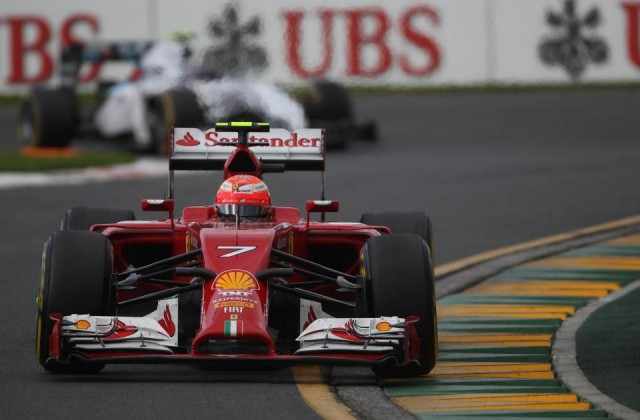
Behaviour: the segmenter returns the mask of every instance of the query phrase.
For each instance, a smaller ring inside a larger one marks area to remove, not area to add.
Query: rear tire
[[[411,233],[416,234],[422,238],[427,244],[431,252],[433,258],[433,239],[432,224],[430,218],[423,212],[418,211],[410,212],[389,211],[391,212],[369,213],[364,213],[361,218],[361,223],[373,226],[384,226],[390,228],[392,234],[398,234]]]
[[[368,317],[389,316],[397,316],[404,317],[412,315],[419,316],[420,320],[415,326],[420,340],[420,349],[419,364],[413,364],[397,367],[379,367],[374,369],[380,376],[400,376],[404,377],[421,375],[430,372],[435,365],[437,353],[437,322],[434,283],[434,271],[428,246],[422,238],[414,234],[400,234],[375,237],[368,239],[363,250],[363,257],[365,283],[358,307],[360,313]]]
[[[60,230],[65,231],[84,231],[89,230],[92,225],[101,224],[108,224],[128,220],[135,220],[135,215],[133,211],[129,210],[80,207],[74,207],[67,210],[60,224]]]
[[[168,156],[171,150],[171,130],[175,127],[192,127],[197,128],[203,126],[205,123],[204,111],[201,106],[196,95],[192,90],[185,88],[176,88],[168,91],[159,97],[152,106],[152,112],[155,112],[158,117],[153,120],[158,121],[155,126],[150,127],[155,148],[156,153],[160,155]]]
[[[349,93],[341,84],[326,80],[319,80],[312,83],[311,88],[311,94],[307,97],[303,98],[302,103],[304,107],[306,116],[310,120],[330,120],[353,119],[353,107]]]
[[[369,142],[376,142],[379,138],[379,132],[377,123],[374,121],[369,121],[360,124],[357,128],[357,139],[362,140]]]
[[[115,298],[111,280],[113,265],[112,248],[108,239],[99,233],[89,232],[56,232],[45,242],[40,284],[37,300],[36,341],[36,353],[38,361],[46,371],[57,373],[94,373],[100,371],[105,365],[87,363],[77,360],[64,361],[49,359],[49,340],[53,327],[53,322],[49,318],[52,313],[59,313],[63,315],[76,314],[113,315]]]
[[[319,80],[312,83],[310,94],[302,98],[301,102],[305,111],[305,115],[310,127],[318,127],[325,128],[326,144],[327,148],[342,149],[346,147],[349,139],[353,138],[355,133],[355,124],[353,114],[353,105],[348,91],[340,84],[326,80]]]
[[[31,91],[29,98],[21,106],[18,118],[18,136],[23,144],[38,147],[54,147],[59,148],[68,147],[75,135],[78,124],[78,113],[75,93],[70,88],[36,88]]]

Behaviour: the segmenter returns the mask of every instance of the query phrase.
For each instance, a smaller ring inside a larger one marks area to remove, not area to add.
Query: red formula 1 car
[[[169,198],[142,201],[142,210],[168,212],[168,219],[137,222],[132,211],[79,207],[68,210],[58,231],[45,244],[39,293],[36,342],[38,362],[49,372],[96,372],[107,363],[192,362],[224,367],[251,362],[270,365],[303,363],[370,364],[379,374],[413,376],[431,371],[435,363],[437,345],[430,221],[424,213],[389,213],[365,214],[361,223],[330,223],[313,220],[312,214],[338,211],[338,202],[325,200],[307,201],[305,217],[296,208],[271,206],[268,189],[261,179],[264,173],[291,170],[325,170],[323,130],[306,129],[291,133],[256,123],[221,123],[209,131],[176,127],[169,167]],[[225,178],[214,205],[184,207],[180,217],[174,217],[173,176],[175,170],[210,170],[223,169]]]

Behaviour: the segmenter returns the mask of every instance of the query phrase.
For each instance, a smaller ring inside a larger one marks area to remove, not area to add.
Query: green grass
[[[17,95],[19,94],[0,94],[0,106],[15,106],[20,104],[24,101],[28,94]],[[78,96],[81,105],[88,105],[95,104],[97,99],[95,94],[89,93],[82,93]]]
[[[133,162],[136,158],[132,154],[120,152],[103,152],[83,151],[71,157],[58,157],[54,158],[50,157],[28,157],[23,155],[18,151],[4,151],[0,150],[0,172],[24,172],[47,171],[70,169],[76,169],[99,166],[106,166]]]
[[[14,105],[18,104],[23,100],[23,96],[13,95],[0,95],[0,105]]]

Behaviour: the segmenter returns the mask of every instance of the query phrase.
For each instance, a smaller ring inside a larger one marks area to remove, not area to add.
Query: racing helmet
[[[217,192],[215,199],[215,203],[217,210],[219,216],[234,216],[255,218],[264,217],[269,215],[271,206],[271,198],[269,190],[265,183],[260,179],[254,176],[248,175],[234,175],[223,182]]]

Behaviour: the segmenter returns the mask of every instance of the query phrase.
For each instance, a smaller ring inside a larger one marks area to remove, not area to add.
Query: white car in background
[[[213,67],[211,57],[192,57],[191,50],[183,43],[172,41],[120,41],[111,43],[76,44],[63,49],[61,56],[60,85],[53,87],[35,86],[22,106],[19,117],[19,135],[24,143],[44,147],[66,147],[76,138],[126,139],[139,152],[167,154],[170,130],[175,126],[206,127],[223,120],[244,120],[269,122],[273,126],[291,130],[311,126],[326,126],[327,148],[344,148],[350,139],[360,138],[373,141],[377,136],[375,123],[359,124],[355,122],[351,98],[344,86],[323,79],[311,83],[308,90],[296,100],[284,90],[275,85],[253,80],[250,74],[226,74]],[[133,62],[137,67],[136,78],[118,82],[100,80],[96,94],[97,102],[94,106],[84,106],[78,99],[77,89],[80,67],[86,63],[103,63],[113,61]]]

